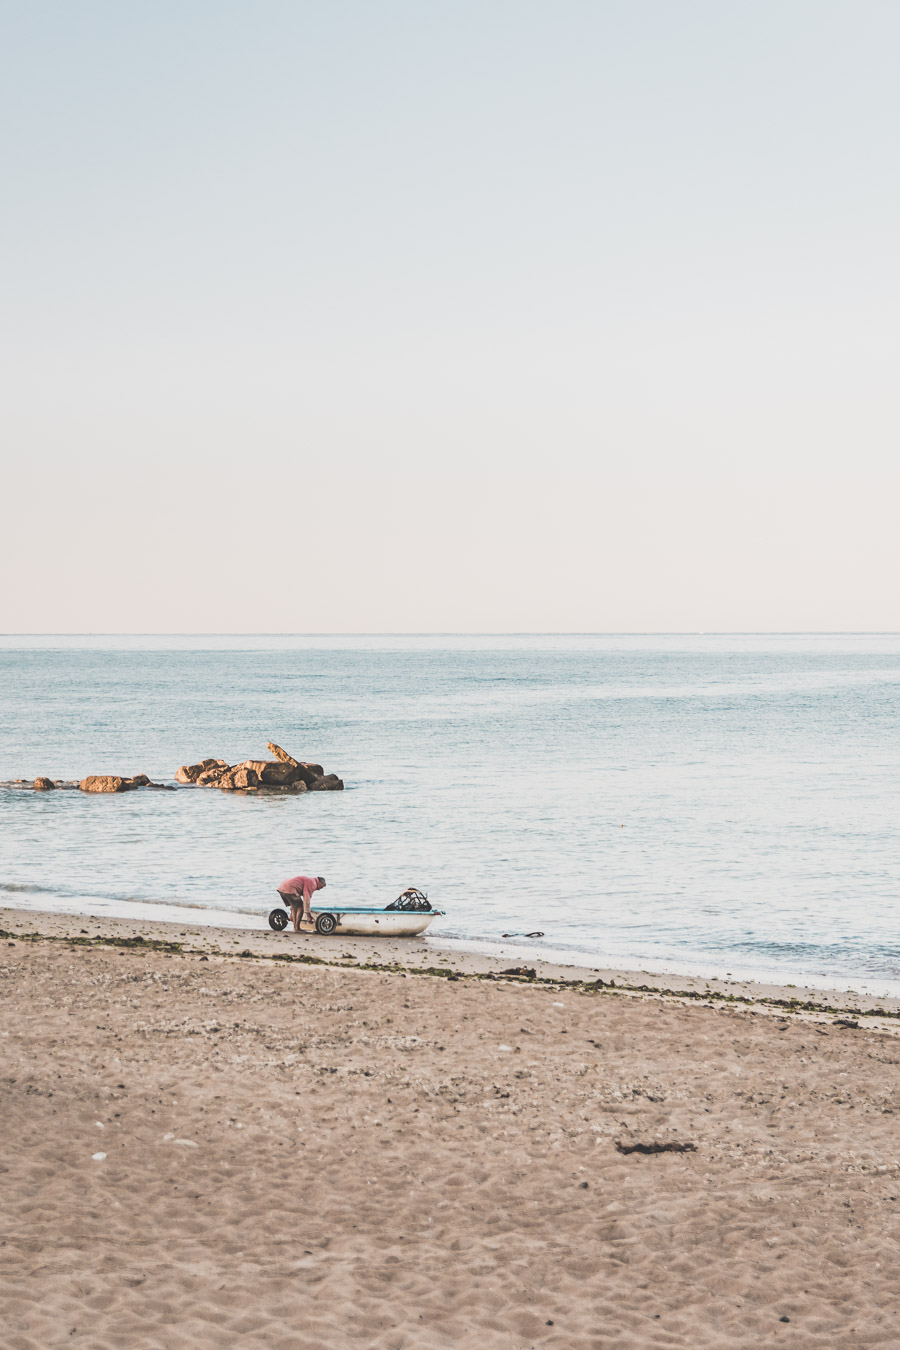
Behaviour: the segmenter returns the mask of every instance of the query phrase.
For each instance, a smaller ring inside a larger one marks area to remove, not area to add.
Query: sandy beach
[[[900,1021],[896,1004],[855,999],[685,981],[663,994],[652,980],[531,966],[535,974],[502,975],[502,963],[412,943],[308,938],[40,914],[2,910],[2,1237],[0,1273],[4,1347],[340,1347],[525,1349],[529,1347],[885,1347],[899,1344],[897,1251],[900,1204]]]

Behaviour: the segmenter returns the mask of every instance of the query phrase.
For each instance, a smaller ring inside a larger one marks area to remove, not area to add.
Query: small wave
[[[216,905],[173,899],[168,900],[152,898],[124,897],[116,896],[111,898],[126,904],[131,903],[169,907],[176,906],[180,909],[188,909],[202,911],[216,910],[216,913],[221,909],[221,905]],[[231,913],[258,916],[267,903],[271,909],[271,903],[262,900],[259,905],[251,908],[236,906],[228,906],[227,912]]]
[[[0,893],[48,895],[67,901],[83,898],[88,894],[94,899],[124,905],[137,904],[203,911],[220,910],[222,906],[182,900],[178,898],[164,899],[97,891],[86,892],[84,888],[67,888],[63,886],[44,886],[33,884],[0,881]],[[259,905],[252,907],[228,906],[229,913],[259,916],[267,901],[261,900]]]

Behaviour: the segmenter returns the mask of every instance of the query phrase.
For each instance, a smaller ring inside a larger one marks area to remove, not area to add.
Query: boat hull
[[[416,936],[424,932],[439,914],[435,912],[395,911],[357,909],[351,910],[338,910],[312,905],[313,919],[320,914],[332,914],[337,922],[334,933],[361,936],[383,935],[388,936]]]

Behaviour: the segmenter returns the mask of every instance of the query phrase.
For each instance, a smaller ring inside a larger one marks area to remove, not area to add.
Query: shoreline
[[[326,966],[341,969],[366,969],[464,979],[509,980],[519,983],[593,990],[637,997],[654,997],[712,1005],[737,1004],[779,1014],[790,1012],[816,1016],[851,1014],[865,1017],[869,1025],[900,1033],[900,998],[813,986],[698,976],[556,962],[533,956],[496,955],[456,945],[459,939],[332,936],[273,932],[269,929],[222,927],[201,923],[143,918],[98,917],[0,906],[0,932],[13,938],[96,944],[174,944],[180,956],[247,956],[271,962]]]
[[[505,937],[460,935],[436,929],[423,940],[428,948],[474,957],[481,956],[491,961],[518,962],[555,970],[576,972],[581,979],[587,971],[608,980],[621,978],[630,983],[652,982],[727,990],[764,991],[773,995],[831,1002],[858,1000],[869,1006],[900,1006],[899,982],[862,973],[854,975],[810,975],[797,971],[740,970],[740,963],[732,958],[728,964],[739,966],[739,973],[703,974],[704,969],[727,964],[703,953],[652,958],[607,953],[605,961],[575,949],[554,946],[552,938],[538,943],[528,941],[528,934],[510,934]],[[40,893],[44,888],[13,884],[0,888],[0,909],[76,921],[162,924],[174,927],[242,933],[270,933],[261,907],[222,910],[206,905],[160,901],[107,899],[89,895],[60,898],[52,890],[45,893],[58,899],[48,907],[16,903],[17,895]],[[376,950],[384,951],[384,938],[377,939]]]

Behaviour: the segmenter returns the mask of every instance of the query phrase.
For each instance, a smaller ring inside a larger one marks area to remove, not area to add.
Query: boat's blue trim
[[[312,905],[311,912],[316,913],[329,913],[337,917],[345,915],[351,916],[357,914],[381,914],[411,916],[433,916],[443,912],[433,910],[427,911],[399,910],[389,910],[382,908],[354,907],[346,909]]]

